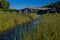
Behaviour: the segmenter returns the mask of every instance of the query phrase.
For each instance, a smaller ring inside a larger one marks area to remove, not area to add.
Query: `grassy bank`
[[[39,25],[36,30],[36,40],[60,40],[60,14],[44,14],[42,19]]]
[[[23,25],[24,23],[26,23],[32,20],[31,20],[29,16],[22,15],[21,13],[16,13],[16,12],[3,12],[3,11],[0,11],[0,32],[3,32],[11,28],[13,28],[15,25]],[[31,18],[33,18],[36,19],[39,16],[35,14],[34,15],[36,15],[36,16],[32,16]],[[32,14],[33,14],[33,13]]]

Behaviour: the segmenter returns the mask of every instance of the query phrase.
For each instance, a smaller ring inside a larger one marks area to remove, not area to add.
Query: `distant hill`
[[[42,7],[53,8],[60,8],[60,1],[54,3],[52,3],[48,5]]]

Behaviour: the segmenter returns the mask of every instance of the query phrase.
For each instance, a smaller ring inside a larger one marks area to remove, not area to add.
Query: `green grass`
[[[7,30],[12,28],[17,25],[21,25],[30,21],[31,21],[30,17],[28,16],[22,15],[21,13],[11,12],[6,12],[0,11],[0,32],[3,32]],[[37,15],[32,17],[32,18],[35,17],[34,19],[36,19],[38,15],[34,14],[35,15]]]

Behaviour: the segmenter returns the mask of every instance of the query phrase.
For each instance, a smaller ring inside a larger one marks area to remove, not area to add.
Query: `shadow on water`
[[[15,40],[13,39],[17,40],[21,40],[19,39],[22,38],[22,40],[24,40],[24,36],[25,34],[23,33],[30,33],[33,38],[34,30],[33,29],[37,26],[42,18],[42,15],[38,15],[40,16],[36,19],[29,22],[22,25],[17,25],[13,28],[9,30],[8,30],[1,35],[0,36],[0,40]],[[33,40],[33,39],[32,38],[32,40]]]

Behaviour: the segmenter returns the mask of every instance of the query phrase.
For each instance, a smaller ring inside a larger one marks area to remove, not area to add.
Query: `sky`
[[[28,7],[41,7],[45,5],[49,5],[47,4],[53,3],[58,1],[60,0],[7,0],[7,2],[10,2],[10,8],[17,9],[22,9]]]

